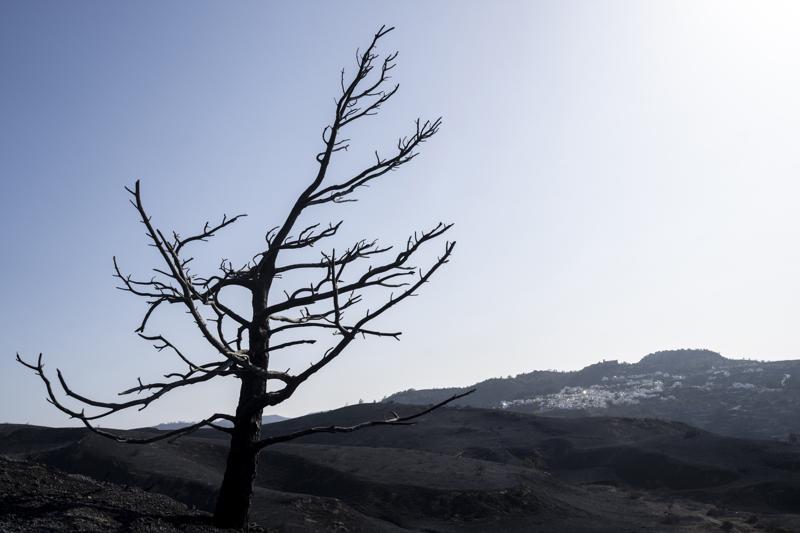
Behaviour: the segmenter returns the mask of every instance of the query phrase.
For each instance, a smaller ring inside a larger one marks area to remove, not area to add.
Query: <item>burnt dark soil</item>
[[[89,532],[124,531],[140,532],[211,531],[209,514],[189,510],[185,505],[163,495],[148,492],[129,486],[124,487],[98,481],[84,476],[64,474],[48,466],[0,458],[0,531],[7,532],[49,531],[60,532],[85,531]]]
[[[800,531],[800,455],[800,448],[785,443],[721,437],[677,422],[619,418],[551,418],[493,410],[454,407],[428,415],[417,426],[372,428],[348,435],[322,434],[267,449],[262,455],[251,519],[276,531],[642,531]],[[119,444],[81,430],[0,425],[0,454],[87,476],[106,487],[114,483],[123,496],[135,486],[141,495],[165,494],[180,502],[165,515],[133,506],[129,511],[173,528],[208,527],[206,511],[212,510],[226,455],[226,435],[210,430],[174,441],[141,446]],[[386,404],[364,404],[265,426],[266,433],[277,434],[312,425],[349,424],[386,415]],[[123,513],[105,531],[134,531],[135,519]],[[407,411],[413,408],[394,405],[391,409]],[[23,516],[14,510],[3,516]]]

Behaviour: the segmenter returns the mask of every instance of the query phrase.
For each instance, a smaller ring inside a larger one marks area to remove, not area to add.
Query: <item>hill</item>
[[[475,393],[458,401],[459,405],[559,416],[603,416],[646,417],[680,421],[717,433],[737,437],[787,439],[800,431],[800,360],[766,362],[730,359],[709,350],[672,350],[653,353],[632,364],[615,361],[604,361],[573,372],[537,371],[507,378],[490,379],[470,387],[403,391],[390,396],[383,401],[411,404],[428,404],[473,387],[478,388]]]
[[[168,431],[183,428],[195,424],[196,422],[177,421],[179,422],[174,422],[162,423],[155,426],[156,429]],[[286,420],[288,419],[282,416],[272,414],[274,415],[266,415],[262,417],[262,425],[265,425]],[[227,427],[231,427],[232,425],[229,421],[223,420],[218,422],[220,426]]]
[[[740,531],[793,531],[800,526],[800,478],[800,448],[786,443],[746,440],[714,435],[681,423],[625,418],[551,418],[499,410],[450,408],[425,416],[417,426],[373,428],[350,434],[320,434],[267,449],[261,458],[253,506],[253,520],[281,531],[572,531],[705,531],[727,526]],[[0,424],[0,454],[100,480],[164,494],[188,506],[207,511],[212,510],[228,446],[225,434],[209,430],[182,439],[145,446],[122,445],[81,430]],[[362,404],[269,425],[264,432],[278,434],[309,426],[352,423],[383,416],[388,406],[382,404]],[[150,434],[158,430],[144,429],[133,433]],[[392,408],[407,411],[407,405]]]

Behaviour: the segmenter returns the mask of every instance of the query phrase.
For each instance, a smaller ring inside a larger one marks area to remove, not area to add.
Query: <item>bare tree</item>
[[[298,218],[316,206],[355,201],[354,192],[415,159],[421,145],[437,133],[442,120],[416,120],[412,133],[399,139],[390,155],[381,156],[376,150],[373,163],[341,180],[328,180],[328,171],[335,154],[350,146],[341,134],[353,122],[373,114],[396,93],[398,86],[388,83],[397,53],[378,58],[376,43],[394,28],[381,27],[364,52],[358,54],[355,74],[350,78],[341,70],[341,95],[337,98],[333,120],[323,131],[323,149],[316,157],[319,167],[313,179],[297,198],[283,223],[266,233],[266,247],[239,269],[223,259],[217,274],[202,278],[190,271],[187,249],[237,222],[243,215],[224,217],[218,224],[206,223],[200,232],[187,237],[158,230],[145,208],[139,182],[128,192],[161,263],[150,280],[137,280],[123,273],[114,258],[114,269],[122,289],[147,300],[147,308],[136,332],[159,350],[169,350],[187,366],[186,373],[166,373],[164,382],[142,383],[119,393],[124,396],[137,395],[132,400],[117,402],[97,401],[72,390],[59,369],[55,373],[64,396],[96,411],[92,414],[68,406],[57,396],[54,385],[44,371],[41,353],[35,364],[16,356],[19,362],[37,373],[46,388],[49,402],[99,435],[123,442],[144,444],[183,435],[206,426],[230,434],[230,450],[215,512],[215,524],[226,527],[246,527],[259,452],[270,445],[321,432],[349,432],[372,426],[394,426],[414,423],[415,419],[464,395],[455,396],[419,412],[403,416],[393,413],[385,419],[367,421],[353,426],[315,427],[285,435],[261,437],[262,410],[287,400],[306,381],[340,355],[358,337],[399,337],[401,332],[376,329],[370,323],[413,294],[451,257],[456,242],[447,242],[441,255],[426,269],[415,268],[410,261],[423,246],[445,234],[452,225],[441,223],[410,237],[403,248],[394,254],[376,241],[360,240],[340,252],[322,252],[317,260],[288,262],[284,259],[336,235],[342,222],[324,226],[313,224],[296,231]],[[128,408],[143,409],[172,390],[228,376],[241,380],[236,414],[215,413],[192,425],[143,439],[96,428],[96,421]],[[163,304],[175,304],[187,310],[205,340],[220,357],[215,362],[198,365],[163,335],[145,333],[150,317]],[[333,333],[328,349],[318,351],[317,360],[296,374],[272,368],[269,357],[278,351],[317,344],[319,332]],[[251,293],[250,316],[244,316],[225,304],[221,294],[233,286]],[[291,274],[304,273],[314,275],[315,282],[276,295],[276,280]],[[366,290],[384,289],[389,295],[364,312],[361,303]],[[348,323],[345,311],[362,309],[359,318]],[[387,258],[377,266],[371,261],[379,256]]]

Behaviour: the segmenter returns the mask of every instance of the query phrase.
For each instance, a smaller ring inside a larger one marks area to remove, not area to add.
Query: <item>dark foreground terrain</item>
[[[101,482],[76,474],[67,474],[47,466],[26,462],[14,461],[0,457],[0,531],[5,533],[37,531],[71,532],[75,531],[98,532],[110,531],[159,532],[192,531],[198,532],[213,531],[207,524],[210,517],[199,512],[188,510],[186,506],[160,494],[146,492],[141,489]]]
[[[609,531],[800,531],[800,447],[785,443],[721,437],[680,423],[645,419],[607,418],[552,418],[495,410],[451,407],[426,416],[417,426],[372,428],[346,435],[323,434],[267,449],[262,457],[251,518],[267,530],[364,532]],[[40,531],[209,531],[207,510],[212,509],[225,458],[226,435],[209,430],[172,442],[143,446],[117,444],[82,430],[0,425],[0,454],[19,462],[0,461],[0,530],[19,531],[22,523]],[[348,424],[385,415],[386,404],[365,404],[267,425],[264,431],[277,434],[312,425]],[[57,529],[55,519],[60,523],[74,524],[70,529]]]

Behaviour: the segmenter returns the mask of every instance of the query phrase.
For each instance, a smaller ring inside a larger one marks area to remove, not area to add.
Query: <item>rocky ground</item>
[[[192,509],[166,496],[131,487],[99,481],[78,474],[67,474],[43,465],[0,458],[0,531],[5,533],[42,532],[105,532],[160,533],[185,532],[206,533],[220,531],[212,526],[210,514]],[[476,524],[469,522],[470,502],[465,499],[462,517],[452,516],[452,527],[443,531],[687,531],[766,531],[778,533],[791,531],[782,517],[763,518],[751,513],[733,513],[688,501],[655,501],[642,494],[618,494],[615,488],[597,486],[590,491],[580,507],[562,510],[568,513],[553,523],[552,512],[533,513],[525,523],[509,518],[504,510],[495,508],[496,518]],[[274,528],[267,528],[253,522],[250,531],[299,533],[324,532],[368,532],[437,531],[437,529],[408,529],[395,526],[388,522],[375,521],[355,513],[339,500],[259,490],[256,497],[268,502]],[[587,519],[591,514],[586,508],[590,503],[611,505],[623,513],[617,518],[591,524]],[[507,500],[522,505],[527,495],[520,493]],[[618,508],[621,500],[631,507],[627,511]],[[483,498],[484,506],[491,503]]]
[[[77,474],[66,474],[48,466],[21,461],[15,461],[0,457],[0,531],[9,533],[22,532],[98,532],[121,531],[157,533],[164,532],[207,532],[216,530],[209,525],[210,514],[188,509],[185,505],[161,494],[147,492],[138,488],[121,486],[96,480]]]
[[[261,459],[250,518],[264,531],[287,532],[513,532],[764,531],[777,532],[800,531],[800,454],[791,444],[720,437],[680,423],[624,418],[548,418],[495,410],[462,408],[444,409],[424,418],[419,425],[401,428],[374,428],[347,435],[318,435],[267,449]],[[81,428],[63,429],[1,424],[0,427],[0,531],[211,531],[210,518],[224,466],[227,443],[224,434],[209,430],[179,440],[144,446],[125,445],[101,438]],[[265,431],[281,433],[312,425],[347,424],[380,416],[383,404],[364,404],[270,425]],[[134,433],[150,434],[158,430],[146,429]]]

